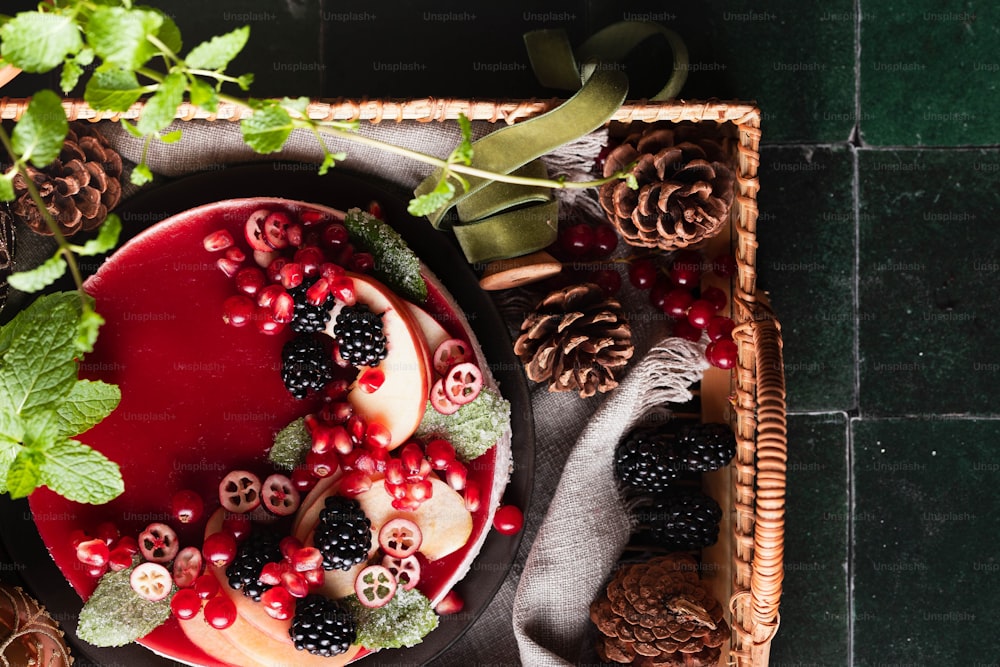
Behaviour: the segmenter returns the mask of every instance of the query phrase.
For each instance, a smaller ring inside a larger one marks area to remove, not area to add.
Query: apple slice
[[[338,467],[336,471],[331,475],[325,478],[320,479],[300,503],[299,509],[294,518],[292,527],[290,534],[297,537],[302,541],[302,537],[298,535],[298,529],[300,521],[306,514],[305,510],[311,507],[319,497],[325,498],[327,494],[326,492],[335,487],[343,473],[343,469]]]
[[[423,309],[407,300],[405,303],[407,308],[420,328],[430,351],[432,352],[437,349],[440,344],[452,337],[437,320]]]
[[[203,615],[200,613],[194,617],[186,620],[177,619],[178,623],[188,640],[206,654],[218,662],[235,667],[271,667],[254,660],[240,649],[236,647],[216,629],[210,626],[205,620]]]
[[[353,384],[347,399],[357,412],[368,421],[380,423],[390,431],[389,449],[393,449],[407,440],[417,428],[424,414],[431,377],[430,351],[421,330],[403,301],[388,288],[372,278],[358,274],[348,273],[353,282],[357,302],[366,304],[372,312],[382,314],[384,334],[387,342],[387,355],[377,366],[384,372],[384,380],[377,390],[367,393]],[[332,337],[336,318],[332,318],[325,332]],[[361,367],[359,376],[363,375],[367,367]]]

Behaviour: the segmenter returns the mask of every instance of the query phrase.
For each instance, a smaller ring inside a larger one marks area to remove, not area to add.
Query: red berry
[[[330,284],[330,290],[332,295],[339,301],[345,305],[352,306],[356,303],[356,296],[354,290],[353,280],[346,276],[341,276],[334,279]]]
[[[186,489],[176,492],[171,500],[171,513],[176,520],[183,524],[196,522],[201,518],[204,508],[204,503],[202,497],[198,494],[191,490]]]
[[[357,273],[369,273],[375,268],[375,261],[374,257],[371,253],[363,252],[353,253],[349,263],[351,270]]]
[[[351,497],[356,496],[371,489],[372,485],[372,480],[370,475],[360,470],[348,471],[341,477],[339,489],[341,494]]]
[[[703,288],[700,295],[700,299],[707,301],[712,304],[716,311],[721,311],[729,304],[729,298],[723,290],[713,286]]]
[[[96,538],[84,541],[79,544],[76,549],[76,554],[77,558],[81,563],[92,566],[100,567],[108,564],[110,554],[110,550],[106,542],[101,539]]]
[[[349,236],[348,230],[343,224],[337,223],[332,223],[323,229],[321,237],[321,244],[330,249],[338,249],[348,242]]]
[[[315,568],[315,569],[304,571],[302,574],[312,590],[315,590],[322,587],[325,582],[325,574],[323,568]]]
[[[345,426],[354,444],[362,444],[367,428],[366,420],[359,414],[352,414],[348,419]]]
[[[301,466],[293,469],[291,476],[291,480],[293,484],[300,493],[300,495],[307,493],[315,486],[317,480],[306,467]]]
[[[398,517],[385,523],[379,531],[378,542],[384,553],[397,558],[404,558],[414,554],[419,550],[422,542],[422,534],[418,524],[408,518]]]
[[[162,564],[151,562],[144,562],[134,568],[129,579],[131,588],[143,599],[155,602],[166,598],[172,590],[171,574]]]
[[[644,258],[633,261],[630,265],[629,270],[629,280],[632,285],[639,289],[651,289],[656,282],[659,274],[658,270],[653,260]]]
[[[620,273],[613,269],[602,269],[593,271],[588,277],[587,280],[599,286],[607,297],[614,296],[620,291],[622,283]]]
[[[259,332],[266,335],[276,335],[282,332],[287,324],[279,322],[274,318],[273,314],[269,308],[262,308],[258,307],[254,313],[253,319]]]
[[[107,564],[99,566],[86,566],[85,571],[87,575],[92,578],[98,579],[104,575],[108,570],[109,568]]]
[[[483,385],[483,373],[473,362],[465,362],[452,367],[444,378],[443,388],[448,400],[457,405],[464,405],[473,401],[479,394]]]
[[[276,299],[281,295],[287,293],[284,287],[278,284],[272,284],[260,290],[257,295],[257,305],[263,308],[269,309],[273,306]]]
[[[295,571],[286,571],[282,573],[281,580],[282,587],[290,593],[293,597],[300,598],[306,597],[309,593],[310,586],[303,574]]]
[[[122,549],[133,556],[139,553],[138,541],[133,536],[122,536],[113,547],[116,549]]]
[[[290,564],[296,552],[303,548],[302,542],[294,536],[289,535],[282,538],[279,542],[279,548],[285,561]]]
[[[205,600],[214,596],[219,592],[220,588],[218,580],[215,575],[208,573],[201,575],[195,579],[192,588],[201,599]]]
[[[694,300],[690,292],[684,288],[675,288],[664,294],[662,311],[669,316],[677,319],[686,318],[689,309]]]
[[[668,281],[659,277],[650,290],[649,295],[649,300],[652,306],[658,310],[663,310],[667,294],[671,291],[671,287]]]
[[[281,583],[281,577],[284,570],[281,564],[274,562],[268,562],[262,568],[258,578],[259,582],[265,585],[272,586],[276,586]]]
[[[313,209],[309,209],[301,212],[299,216],[303,224],[307,226],[312,226],[325,221],[329,218],[326,213],[322,211]]]
[[[320,266],[325,262],[325,256],[319,248],[315,246],[307,246],[298,250],[295,254],[293,259],[294,263],[299,264],[302,268],[305,276],[310,277],[319,275],[320,271]]]
[[[275,473],[267,477],[262,484],[261,491],[261,502],[268,511],[278,516],[287,516],[295,512],[299,507],[301,498],[298,491],[287,476]]]
[[[461,491],[465,488],[467,483],[468,473],[466,466],[458,460],[453,460],[445,467],[445,476],[448,484],[456,491]]]
[[[83,542],[92,539],[90,535],[81,529],[73,529],[69,535],[69,543],[74,550]]]
[[[282,621],[291,618],[294,613],[295,605],[295,601],[291,594],[284,588],[279,586],[274,586],[263,593],[260,601],[268,615],[277,620]]]
[[[397,583],[393,574],[386,568],[380,565],[370,565],[362,570],[355,580],[355,592],[359,601],[366,607],[377,608],[385,605],[391,600],[396,591]]]
[[[156,522],[150,524],[140,533],[138,541],[140,552],[146,560],[156,563],[168,563],[178,554],[179,545],[176,533],[171,527],[163,523]]]
[[[251,529],[251,522],[249,517],[245,514],[239,514],[227,513],[222,524],[222,530],[231,534],[236,543],[242,542],[249,534]]]
[[[259,209],[250,214],[245,224],[244,229],[245,239],[254,251],[267,252],[273,250],[267,243],[264,238],[263,224],[270,212],[264,209]]]
[[[588,254],[593,250],[595,241],[594,228],[586,223],[579,223],[561,228],[558,237],[559,244],[562,249],[571,256],[580,257]]]
[[[724,369],[730,369],[736,366],[738,354],[737,346],[734,341],[727,339],[719,339],[721,340],[711,342],[707,347],[705,353],[707,360],[714,366]]]
[[[427,443],[425,447],[425,455],[429,460],[434,470],[444,470],[451,462],[455,460],[456,454],[453,446],[446,440],[440,438],[436,438]]]
[[[397,485],[402,485],[406,480],[405,466],[400,459],[392,459],[386,464],[385,477],[386,484]]]
[[[223,322],[229,325],[237,328],[245,326],[253,320],[257,308],[252,300],[248,296],[240,294],[228,297],[223,303],[222,316]]]
[[[261,481],[254,473],[244,470],[234,470],[227,474],[218,486],[220,503],[228,512],[239,513],[249,512],[259,506],[261,493]]]
[[[599,224],[594,228],[593,233],[594,238],[593,245],[595,254],[601,258],[609,257],[617,247],[619,238],[617,233],[611,225],[607,224]]]
[[[735,324],[731,318],[717,315],[711,319],[707,330],[710,340],[714,341],[725,338],[731,338]]]
[[[315,478],[323,478],[328,477],[336,471],[339,465],[339,460],[335,451],[332,450],[319,454],[310,450],[306,455],[305,464]]]
[[[292,289],[301,285],[304,279],[305,275],[302,265],[295,262],[284,263],[279,272],[279,277],[282,285],[287,289]]]
[[[694,300],[689,308],[687,318],[691,325],[700,329],[706,329],[711,318],[715,316],[716,310],[714,306],[709,302],[702,299]]]
[[[266,217],[263,223],[264,241],[273,249],[279,250],[289,246],[288,229],[292,223],[288,216],[281,212],[273,212]]]
[[[204,616],[206,621],[213,627],[217,629],[225,629],[231,626],[236,620],[237,612],[235,605],[228,596],[219,595],[207,601],[204,607]]]
[[[188,620],[194,617],[201,611],[202,603],[202,598],[192,589],[182,589],[174,594],[170,602],[170,608],[174,616],[182,620]]]
[[[462,339],[452,338],[444,341],[438,345],[433,354],[433,361],[436,372],[440,375],[445,375],[449,369],[458,364],[470,361],[474,358],[473,353],[468,343]]]
[[[735,259],[731,253],[723,253],[714,258],[711,265],[713,273],[722,277],[731,277],[735,275],[737,271],[737,264]]]
[[[319,265],[319,272],[320,276],[326,279],[330,284],[337,278],[343,277],[345,273],[345,269],[339,265],[331,262],[325,262]]]
[[[700,341],[702,336],[702,330],[695,327],[685,318],[675,321],[673,329],[673,335],[680,338],[694,342]]]
[[[266,276],[269,281],[273,283],[279,283],[281,276],[281,269],[290,261],[281,255],[276,255],[274,259],[268,264],[265,270]]]
[[[257,267],[244,267],[239,270],[235,276],[234,279],[237,290],[251,297],[256,296],[259,292],[266,284],[266,277],[263,271]]]
[[[436,613],[440,615],[449,615],[461,612],[464,607],[464,601],[454,590],[450,590],[434,608]]]
[[[504,505],[498,508],[494,516],[493,523],[494,528],[500,533],[506,535],[514,535],[522,529],[524,517],[522,511],[517,507],[513,505]]]
[[[694,286],[699,280],[702,273],[702,267],[703,261],[701,256],[698,252],[689,250],[680,250],[674,256],[669,273],[671,281],[676,285],[681,286]]]
[[[220,229],[213,232],[204,237],[203,242],[204,249],[210,252],[217,252],[229,248],[233,245],[234,240],[230,232],[224,229]]]
[[[109,547],[117,541],[120,536],[120,532],[116,524],[110,521],[105,521],[97,525],[94,532],[95,537],[104,541]]]
[[[369,368],[362,372],[357,381],[357,386],[362,392],[370,394],[375,392],[381,387],[385,380],[385,374],[381,368]]]
[[[231,278],[234,277],[241,267],[241,263],[233,260],[227,257],[223,257],[216,260],[216,265],[226,276]]]

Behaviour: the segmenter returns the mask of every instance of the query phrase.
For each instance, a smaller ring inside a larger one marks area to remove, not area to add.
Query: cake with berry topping
[[[511,471],[510,405],[502,395],[466,317],[444,287],[387,223],[362,210],[341,211],[289,200],[256,198],[218,202],[171,217],[129,242],[86,283],[105,321],[97,347],[81,366],[83,375],[120,385],[123,397],[117,410],[87,434],[88,443],[120,464],[127,489],[107,506],[81,507],[43,489],[30,498],[39,531],[61,572],[86,601],[76,634],[99,647],[135,641],[167,657],[197,667],[343,665],[378,650],[414,646],[438,626],[438,614],[460,606],[451,592],[483,548]]]

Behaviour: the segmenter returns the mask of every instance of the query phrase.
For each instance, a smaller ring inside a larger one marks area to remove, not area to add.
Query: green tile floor
[[[682,97],[756,99],[763,113],[759,238],[759,286],[769,291],[783,324],[790,412],[786,575],[781,627],[771,651],[773,667],[915,665],[934,667],[997,665],[1000,618],[993,603],[1000,593],[1000,457],[1000,337],[991,318],[1000,314],[996,293],[1000,276],[1000,112],[1000,8],[986,0],[832,0],[826,2],[709,0],[702,2],[506,1],[481,10],[450,0],[395,9],[357,0],[242,1],[162,1],[193,40],[249,21],[255,30],[255,49],[241,63],[258,74],[258,94],[361,97],[468,96],[515,98],[555,95],[534,82],[521,42],[522,32],[541,27],[566,29],[575,43],[612,21],[650,18],[680,31],[690,47],[692,68]],[[670,53],[652,44],[646,57],[625,61],[636,94],[650,89]],[[406,72],[389,72],[392,63],[410,64]]]

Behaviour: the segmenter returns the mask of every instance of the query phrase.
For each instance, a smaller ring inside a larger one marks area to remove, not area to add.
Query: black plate
[[[267,163],[224,168],[175,180],[136,195],[117,209],[124,225],[122,242],[161,220],[190,208],[224,199],[261,196],[273,196],[321,204],[344,210],[356,206],[365,208],[372,199],[381,202],[386,218],[450,291],[464,312],[477,315],[469,319],[504,395],[512,404],[513,455],[516,464],[503,500],[523,508],[529,507],[534,464],[534,428],[527,384],[511,344],[504,321],[450,236],[434,230],[425,220],[413,218],[405,211],[408,194],[392,184],[335,170],[323,177],[317,176],[313,166],[294,163]],[[78,639],[74,634],[81,603],[79,597],[60,574],[36,532],[26,500],[15,501],[0,495],[0,531],[8,557],[7,572],[17,575],[63,626],[79,667],[115,667],[141,665],[152,667],[175,667],[181,663],[157,656],[142,646],[131,645],[117,649],[100,649]],[[411,649],[382,651],[363,659],[363,665],[425,664],[443,653],[473,624],[495,595],[517,553],[521,534],[510,538],[491,531],[476,562],[490,567],[475,567],[455,589],[465,601],[463,613],[442,617],[440,626],[419,645]],[[81,263],[84,274],[96,272],[97,262]]]

